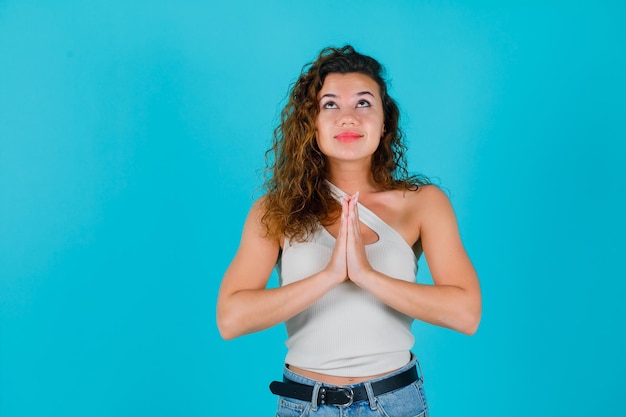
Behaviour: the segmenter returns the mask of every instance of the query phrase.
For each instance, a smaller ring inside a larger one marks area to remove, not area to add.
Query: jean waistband
[[[349,385],[345,385],[354,388],[362,385],[366,382],[372,383],[392,377],[412,368],[414,366],[416,366],[418,371],[418,377],[423,380],[423,373],[420,364],[415,354],[411,353],[411,358],[407,364],[400,368],[382,376],[374,378],[370,380],[355,384]],[[321,381],[319,381],[306,377],[292,371],[285,364],[283,371],[283,376],[289,380],[295,382],[306,385],[315,385]]]
[[[422,372],[416,357],[412,355],[411,360],[403,367],[381,377],[371,379],[357,384],[336,386],[327,384],[302,376],[291,371],[286,367],[282,382],[275,381],[270,384],[270,390],[277,395],[311,402],[313,409],[321,405],[329,405],[341,407],[348,407],[359,401],[369,400],[371,406],[375,406],[375,398],[381,395],[406,386],[417,381],[422,383],[423,379]]]

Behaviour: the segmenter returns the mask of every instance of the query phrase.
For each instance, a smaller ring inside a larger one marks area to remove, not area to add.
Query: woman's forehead
[[[366,74],[356,73],[331,73],[326,76],[319,94],[320,97],[328,93],[339,95],[348,94],[354,94],[366,91],[374,95],[379,95],[379,87],[375,80]]]

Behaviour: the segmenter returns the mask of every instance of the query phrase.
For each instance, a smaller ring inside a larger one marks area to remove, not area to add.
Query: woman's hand
[[[358,278],[363,276],[364,272],[372,270],[366,256],[365,248],[361,233],[358,212],[358,192],[351,196],[345,196],[341,199],[342,211],[340,221],[340,225],[331,259],[325,270],[336,278],[338,283],[349,280],[358,283]]]
[[[348,203],[350,196],[346,196],[341,199],[342,211],[340,219],[340,224],[331,258],[325,270],[329,274],[335,278],[336,282],[340,283],[346,281],[348,278],[347,255],[348,231]]]
[[[345,219],[347,224],[346,232],[346,253],[347,275],[350,280],[358,284],[359,280],[368,272],[373,270],[367,259],[365,248],[362,237],[358,212],[358,200],[359,194],[358,192],[352,196],[345,198],[342,206]]]

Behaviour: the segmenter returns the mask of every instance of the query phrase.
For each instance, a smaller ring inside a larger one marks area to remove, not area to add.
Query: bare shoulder
[[[412,189],[398,189],[377,193],[373,196],[368,196],[360,200],[373,211],[389,225],[401,234],[410,246],[419,240],[425,224],[432,224],[436,219],[449,217],[443,213],[451,213],[449,200],[446,194],[436,185],[425,185]]]
[[[394,192],[396,202],[412,213],[428,211],[436,211],[450,206],[450,200],[444,191],[436,185],[428,184],[419,186],[417,189],[411,190],[397,190]]]
[[[263,216],[265,212],[265,198],[261,197],[252,204],[245,222],[238,249],[231,263],[224,276],[222,288],[238,290],[244,288],[264,288],[277,258],[280,247],[277,239],[269,238],[263,222]]]
[[[246,223],[253,223],[260,227],[263,225],[263,219],[266,213],[267,209],[267,196],[264,195],[256,199],[252,204],[249,210],[247,218]]]
[[[241,244],[250,243],[257,244],[261,242],[274,246],[280,242],[276,239],[272,239],[268,237],[267,229],[263,218],[266,212],[266,204],[267,200],[264,195],[253,202],[249,210],[244,227]]]
[[[410,192],[412,200],[412,204],[414,204],[416,208],[436,208],[442,206],[446,206],[450,205],[450,200],[444,191],[436,185],[430,184],[421,186],[416,190]]]
[[[261,196],[254,201],[250,208],[248,216],[248,220],[254,220],[260,222],[262,218],[265,213],[267,200],[267,196]]]
[[[406,206],[407,214],[410,218],[412,224],[416,226],[420,231],[420,235],[424,230],[424,226],[431,225],[441,222],[450,223],[455,223],[455,215],[449,197],[442,189],[435,185],[430,184],[421,186],[416,190],[408,191],[403,195],[407,201]]]

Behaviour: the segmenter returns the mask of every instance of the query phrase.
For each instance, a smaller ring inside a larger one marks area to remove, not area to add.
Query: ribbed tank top
[[[414,339],[410,329],[413,319],[387,306],[372,295],[351,282],[344,282],[330,291],[310,307],[286,321],[288,352],[286,358],[287,364],[323,374],[338,376],[368,376],[387,372],[400,368],[409,362]],[[400,234],[388,225],[374,213],[359,203],[359,219],[378,235],[378,240],[366,246],[366,255],[372,267],[379,272],[394,278],[415,283],[417,270],[417,256]],[[308,277],[324,269],[330,259],[336,239],[321,225],[305,242],[285,241],[281,257],[277,266],[280,285],[285,285]],[[346,194],[329,182],[334,197],[340,198]]]

